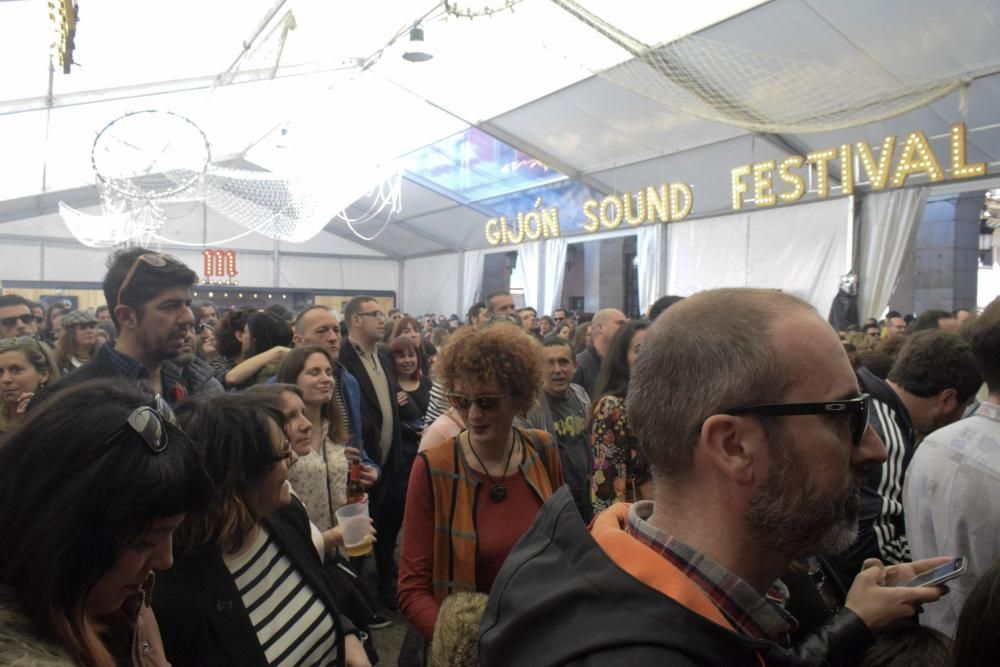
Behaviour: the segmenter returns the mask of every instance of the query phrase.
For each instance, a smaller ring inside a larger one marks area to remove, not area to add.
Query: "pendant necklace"
[[[490,499],[495,503],[499,503],[504,500],[507,494],[507,490],[502,481],[505,477],[510,463],[515,445],[512,437],[511,445],[502,475],[501,476],[501,482],[496,481],[490,476],[484,463],[473,446],[471,440],[471,435],[467,433],[467,436],[470,449],[482,468],[484,473],[492,485],[489,494]]]

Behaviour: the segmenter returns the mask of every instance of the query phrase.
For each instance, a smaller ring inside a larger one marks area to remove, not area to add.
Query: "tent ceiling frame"
[[[475,125],[478,129],[522,152],[528,154],[561,173],[569,179],[579,182],[604,196],[610,194],[608,187],[604,184],[592,178],[545,151],[509,133],[490,121],[486,120]]]

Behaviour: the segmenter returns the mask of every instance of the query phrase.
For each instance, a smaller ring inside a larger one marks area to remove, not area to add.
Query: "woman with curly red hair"
[[[399,606],[411,624],[430,642],[442,601],[453,592],[489,592],[506,557],[523,533],[528,530],[543,502],[564,483],[557,446],[546,432],[513,428],[514,417],[531,409],[542,380],[542,353],[540,344],[520,328],[502,321],[486,328],[465,327],[453,336],[434,364],[434,374],[443,382],[449,401],[464,421],[466,429],[450,441],[420,453],[414,462],[407,492],[398,589]]]

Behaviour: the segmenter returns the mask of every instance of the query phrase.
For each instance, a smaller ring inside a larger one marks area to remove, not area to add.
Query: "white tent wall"
[[[319,289],[340,289],[357,290],[359,294],[368,291],[396,291],[399,283],[399,263],[393,260],[334,258],[281,255],[279,259],[278,285],[282,287],[289,287]]]
[[[237,251],[238,284],[248,287],[297,289],[344,289],[396,291],[399,283],[398,261],[360,244],[326,231],[321,232],[305,243],[278,242],[256,233],[244,234],[247,230],[209,209],[193,205],[184,215],[169,221],[160,240],[153,240],[149,246],[178,256],[204,279],[203,246],[194,244],[200,239],[232,241],[210,247]],[[101,282],[105,272],[105,262],[111,250],[85,247],[73,237],[60,216],[54,213],[0,224],[0,281],[77,282]],[[100,211],[96,207],[85,212],[96,214]],[[275,256],[279,264],[275,276]]]
[[[42,259],[43,252],[41,243],[31,241],[11,240],[0,237],[0,282],[8,280],[36,281],[41,279]]]
[[[825,317],[839,286],[839,277],[851,269],[851,233],[853,206],[850,197],[835,200],[743,214],[695,220],[672,224],[669,229],[667,259],[667,293],[686,296],[705,289],[748,286],[780,289],[808,301]]]
[[[403,272],[399,282],[399,309],[414,315],[429,313],[464,316],[464,309],[459,302],[461,285],[460,270],[463,259],[461,252],[410,259],[402,262]]]

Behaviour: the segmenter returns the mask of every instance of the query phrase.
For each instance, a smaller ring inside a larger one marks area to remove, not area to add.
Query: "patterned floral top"
[[[326,434],[323,441],[326,456],[313,450],[305,455],[299,456],[297,463],[289,472],[289,480],[296,494],[304,504],[309,517],[321,532],[336,525],[334,512],[346,503],[346,486],[349,475],[349,463],[344,453],[345,445],[341,443],[334,443]],[[328,433],[329,422],[324,420],[322,426],[324,434]]]
[[[639,451],[638,442],[629,429],[624,399],[606,394],[596,404],[591,425],[591,442],[593,449],[592,501],[595,514],[606,509],[616,502],[634,502],[641,499],[638,489],[651,479],[648,466]]]

